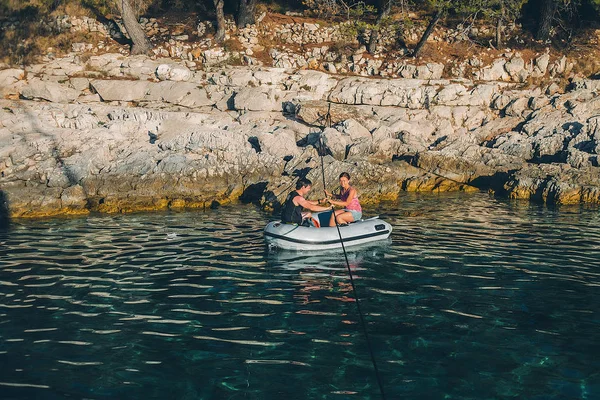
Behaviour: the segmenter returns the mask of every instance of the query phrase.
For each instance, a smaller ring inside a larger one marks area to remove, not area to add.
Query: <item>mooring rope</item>
[[[371,359],[374,369],[381,396],[383,400],[386,400],[383,384],[376,361],[367,328],[361,308],[349,262],[340,229],[335,212],[334,206],[332,205],[332,212],[342,248],[353,293],[359,316],[366,340]],[[326,186],[325,179],[323,153],[324,155],[324,146],[321,135],[319,135],[319,141],[322,175],[324,191]],[[330,126],[331,124],[329,110],[326,117]]]

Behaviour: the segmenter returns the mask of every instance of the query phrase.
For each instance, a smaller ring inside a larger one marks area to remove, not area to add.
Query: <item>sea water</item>
[[[365,209],[365,217],[379,215],[394,226],[391,239],[370,247],[348,248],[348,266],[341,251],[311,253],[274,251],[265,247],[262,229],[272,216],[253,205],[235,205],[212,210],[13,221],[9,229],[0,233],[0,397],[4,399],[52,399],[75,398],[110,399],[382,399],[363,327],[364,322],[387,399],[600,399],[600,214],[597,207],[552,207],[493,199],[484,194],[447,194],[443,195],[404,195],[397,201]],[[354,279],[356,293],[352,290],[348,267]],[[357,312],[357,294],[364,319]]]

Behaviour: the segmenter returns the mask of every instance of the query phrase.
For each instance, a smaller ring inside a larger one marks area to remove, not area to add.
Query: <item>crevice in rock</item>
[[[248,138],[248,142],[250,143],[252,147],[256,152],[257,153],[261,153],[262,151],[258,137],[254,136],[252,136]]]

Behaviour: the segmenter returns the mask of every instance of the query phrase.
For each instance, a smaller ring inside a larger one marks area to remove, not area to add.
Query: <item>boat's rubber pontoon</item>
[[[272,221],[265,227],[264,232],[265,238],[268,244],[282,249],[299,250],[319,250],[341,248],[342,246],[338,230],[335,226],[318,228],[314,227],[301,226],[294,224],[285,224],[278,221]],[[368,219],[356,221],[347,225],[342,225],[338,227],[345,247],[386,239],[390,236],[392,229],[392,225],[376,217]],[[312,215],[318,216],[318,212]]]

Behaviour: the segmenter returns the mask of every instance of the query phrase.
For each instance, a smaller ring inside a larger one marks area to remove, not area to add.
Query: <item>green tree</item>
[[[502,31],[504,26],[508,23],[514,22],[520,17],[522,8],[526,0],[467,0],[459,2],[455,12],[486,22],[490,22],[496,24],[495,43],[498,48],[503,46]]]

